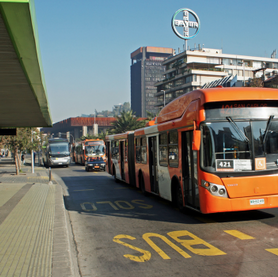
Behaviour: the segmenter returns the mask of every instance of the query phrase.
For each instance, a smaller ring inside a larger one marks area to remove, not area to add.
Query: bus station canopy
[[[36,29],[35,12],[33,0],[0,0],[0,128],[5,127],[48,127],[52,126],[52,122],[49,110],[43,74],[38,41],[38,35]]]

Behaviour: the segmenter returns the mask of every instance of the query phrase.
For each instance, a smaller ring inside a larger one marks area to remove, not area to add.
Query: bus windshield
[[[235,120],[231,117],[226,117],[226,121],[216,122],[206,122],[201,125],[202,134],[201,157],[201,164],[203,169],[210,172],[221,171],[246,171],[263,170],[278,169],[278,119],[271,115],[269,119],[261,120]]]
[[[56,142],[54,143],[50,143],[49,146],[49,152],[51,155],[60,154],[69,155],[69,144],[66,142]]]
[[[88,145],[90,146],[85,146],[85,154],[88,155],[104,155],[104,146],[102,145]]]

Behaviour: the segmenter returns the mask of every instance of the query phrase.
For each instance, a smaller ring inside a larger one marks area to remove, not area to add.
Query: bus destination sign
[[[248,118],[252,117],[261,118],[267,118],[272,115],[278,116],[278,101],[271,101],[265,100],[263,101],[251,101],[229,102],[221,102],[207,103],[205,106],[206,119],[217,118],[225,118],[229,116],[236,118]]]

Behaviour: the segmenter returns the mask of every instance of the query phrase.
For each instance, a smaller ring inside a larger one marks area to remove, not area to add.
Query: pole
[[[34,152],[35,151],[31,150],[31,163],[32,173],[34,173]],[[32,144],[31,142],[32,146],[33,146],[33,133],[31,128],[31,140]]]
[[[52,179],[51,167],[49,167],[49,182],[53,180]]]
[[[185,39],[184,42],[184,47],[185,47],[184,51],[188,50],[187,49],[187,39]]]

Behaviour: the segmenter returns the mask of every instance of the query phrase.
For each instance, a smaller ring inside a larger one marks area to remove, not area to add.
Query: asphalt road
[[[67,187],[68,194],[65,198],[66,207],[69,211],[75,241],[78,253],[78,260],[81,276],[97,276],[101,277],[114,276],[131,277],[142,276],[241,276],[278,276],[278,209],[208,215],[202,215],[192,211],[180,213],[168,202],[151,195],[145,196],[138,190],[122,183],[116,183],[113,178],[105,172],[86,172],[83,166],[73,164],[68,168],[57,168],[53,169],[63,180]]]

